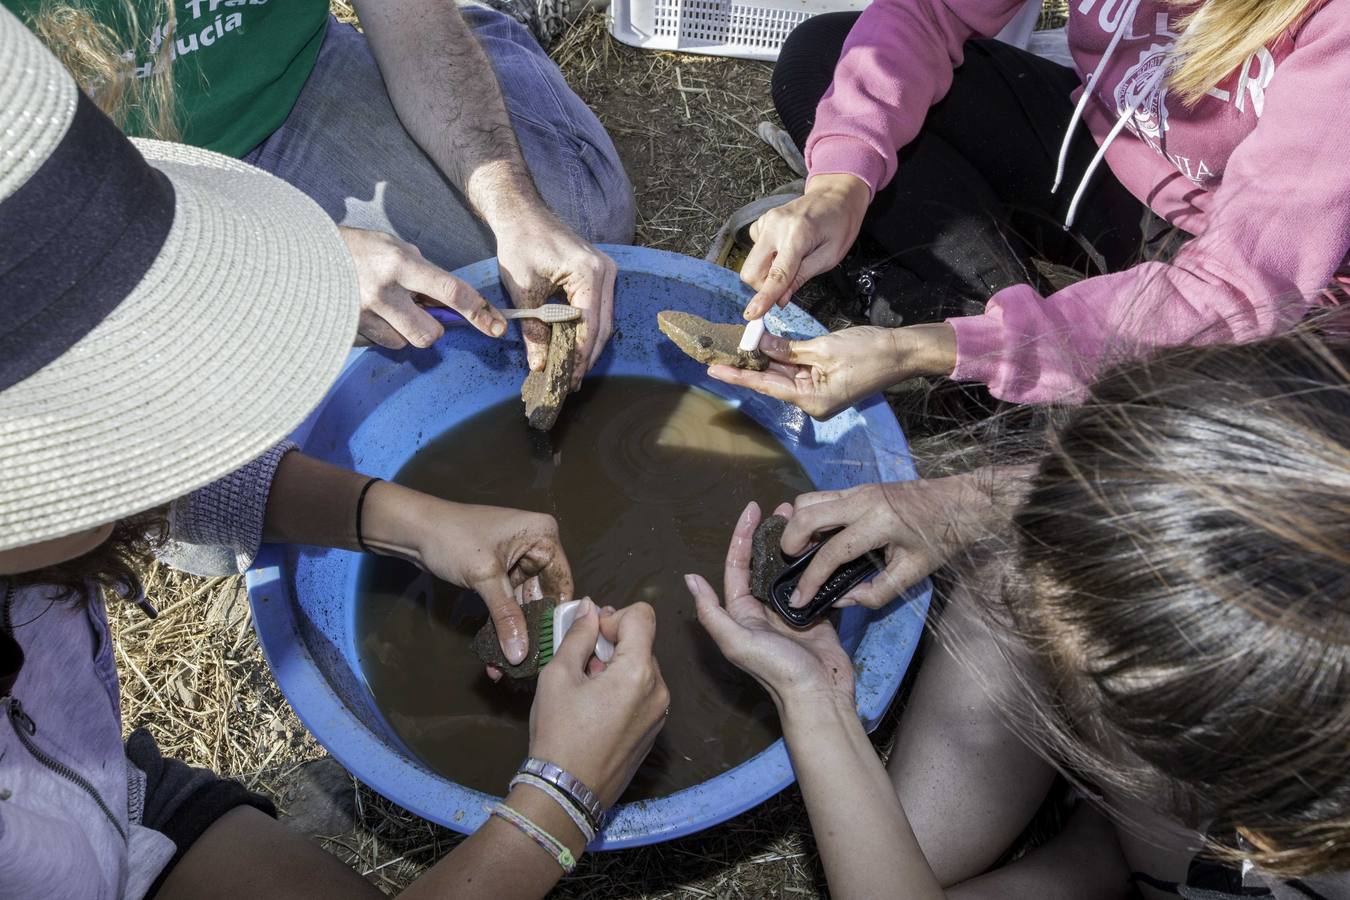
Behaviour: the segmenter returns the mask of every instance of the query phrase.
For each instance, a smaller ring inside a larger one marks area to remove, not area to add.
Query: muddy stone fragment
[[[504,656],[493,620],[489,619],[475,636],[471,646],[484,665],[501,669],[509,679],[522,680],[535,678],[539,671],[539,626],[546,616],[551,623],[552,612],[556,604],[550,597],[526,602],[522,607],[527,625],[528,650],[525,659],[518,665],[511,664]]]
[[[724,364],[743,369],[762,371],[768,367],[768,357],[760,350],[748,351],[740,350],[738,345],[745,327],[732,323],[715,323],[686,312],[668,310],[658,313],[659,329],[677,345],[684,353],[706,365]]]
[[[541,371],[531,371],[522,383],[521,394],[529,427],[542,431],[549,431],[556,422],[565,399],[570,390],[573,376],[577,342],[577,323],[553,323],[545,368]]]
[[[781,549],[781,540],[788,520],[778,514],[764,518],[755,530],[752,539],[750,583],[751,593],[762,602],[769,602],[773,583],[788,564]]]

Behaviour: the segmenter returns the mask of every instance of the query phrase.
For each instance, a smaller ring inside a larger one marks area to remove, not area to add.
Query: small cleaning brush
[[[577,615],[577,609],[582,601],[574,600],[554,607],[551,616],[542,610],[538,631],[538,665],[540,669],[549,662],[561,646]],[[602,634],[598,634],[594,651],[595,656],[607,664],[613,659],[615,646]]]

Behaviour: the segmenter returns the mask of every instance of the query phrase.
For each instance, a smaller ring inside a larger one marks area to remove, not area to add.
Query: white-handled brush
[[[571,322],[580,319],[582,315],[581,309],[562,303],[552,303],[533,308],[500,308],[501,315],[508,320],[517,319],[535,319],[549,324]]]
[[[750,321],[745,328],[739,344],[739,350],[747,352],[758,351],[760,342],[766,330],[765,319],[761,318]]]
[[[575,621],[580,600],[575,600],[555,606],[552,614],[551,629],[544,627],[545,623],[541,623],[539,638],[541,644],[539,656],[539,666],[543,666],[557,653],[563,642],[568,631]],[[606,664],[612,660],[615,649],[613,644],[601,634],[597,634],[594,655]],[[547,645],[551,637],[551,647]]]

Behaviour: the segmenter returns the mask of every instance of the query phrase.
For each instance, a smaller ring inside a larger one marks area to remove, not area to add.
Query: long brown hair
[[[137,74],[137,61],[142,47],[152,47],[152,24],[137,14],[135,3],[129,0],[110,13],[102,8],[92,12],[87,4],[76,0],[45,0],[28,24],[102,110],[123,130],[136,136],[178,141],[181,136],[176,114],[172,51],[175,14],[172,0],[164,0],[159,43],[148,60],[149,72]],[[132,52],[131,60],[123,56],[129,48]]]
[[[1115,370],[1095,383],[1090,400],[1055,431],[1017,514],[1004,594],[990,608],[1011,639],[1008,653],[1031,700],[1016,718],[1026,737],[1074,776],[1124,798],[1164,807],[1192,827],[1214,819],[1208,849],[1219,858],[1251,860],[1273,873],[1297,876],[1350,869],[1350,344],[1303,331],[1253,345],[1174,350]]]

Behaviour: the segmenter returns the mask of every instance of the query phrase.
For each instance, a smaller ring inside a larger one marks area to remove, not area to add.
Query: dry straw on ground
[[[639,205],[638,243],[701,256],[709,239],[732,210],[795,177],[752,131],[759,120],[774,120],[768,90],[771,68],[766,64],[629,49],[607,38],[601,14],[591,14],[578,23],[552,51],[567,77],[610,129],[634,183]],[[223,772],[286,802],[296,769],[325,753],[299,722],[272,681],[253,633],[240,578],[200,579],[153,565],[145,573],[147,593],[162,611],[153,624],[131,608],[114,604],[112,613],[126,728],[149,727],[166,755]],[[744,898],[824,896],[824,881],[799,795],[795,788],[731,822],[691,838],[637,850],[588,856],[554,895],[567,898]],[[326,836],[325,845],[386,891],[397,890],[456,844],[457,837],[404,811],[352,781],[358,826],[346,834]],[[351,5],[337,0],[333,12],[351,20]]]

